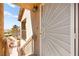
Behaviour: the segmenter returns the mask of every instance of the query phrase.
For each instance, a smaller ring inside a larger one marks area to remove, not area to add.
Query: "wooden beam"
[[[14,3],[17,5],[22,8],[23,8],[27,9],[32,10],[34,6],[39,6],[41,4],[39,3]]]
[[[24,12],[24,8],[20,8],[18,19],[20,22],[21,20]]]
[[[3,47],[3,43],[1,42],[3,42],[4,30],[4,15],[3,11],[4,13],[3,5],[4,4],[0,3],[0,56],[3,56],[4,54]]]

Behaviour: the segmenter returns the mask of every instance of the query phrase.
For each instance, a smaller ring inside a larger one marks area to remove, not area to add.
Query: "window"
[[[26,20],[25,18],[22,22],[22,26],[21,24],[22,28],[22,39],[24,39],[25,41],[26,37]]]

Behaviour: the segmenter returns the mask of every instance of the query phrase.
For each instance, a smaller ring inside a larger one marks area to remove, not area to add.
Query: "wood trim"
[[[18,19],[18,21],[21,21],[23,14],[25,9],[21,8],[20,9]]]
[[[74,6],[75,8],[74,3],[72,3],[71,6],[71,25],[72,25],[70,29],[71,29],[71,34],[70,32],[71,36],[71,56],[74,56],[75,53],[74,48],[74,38],[75,40],[74,33]]]

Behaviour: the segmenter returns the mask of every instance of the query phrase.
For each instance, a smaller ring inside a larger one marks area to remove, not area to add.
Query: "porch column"
[[[4,10],[3,7],[4,9],[3,4],[4,3],[0,3],[0,56],[3,56],[3,47],[2,49],[3,45],[2,42],[4,34],[4,12],[3,14]]]
[[[34,54],[39,56],[40,54],[40,7],[38,7],[38,10],[34,12],[32,10],[31,13],[31,19],[32,23],[33,33],[34,45]]]

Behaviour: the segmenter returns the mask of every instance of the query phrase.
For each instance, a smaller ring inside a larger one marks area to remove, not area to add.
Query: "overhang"
[[[14,3],[20,7],[20,9],[18,19],[20,22],[21,20],[25,9],[33,10],[36,6],[36,8],[40,6],[40,3]]]

